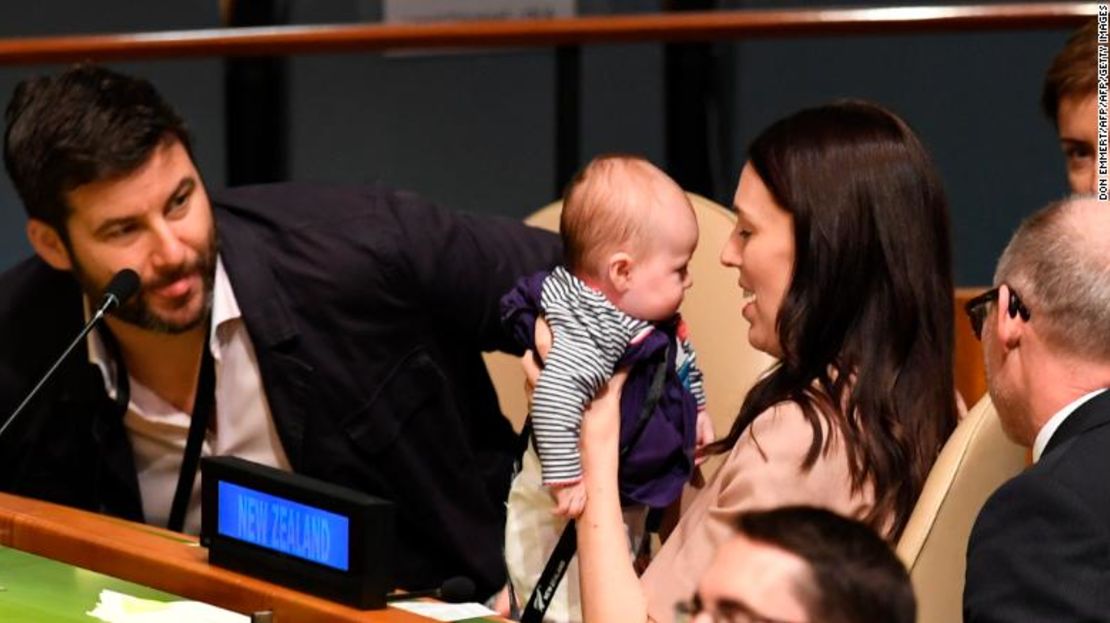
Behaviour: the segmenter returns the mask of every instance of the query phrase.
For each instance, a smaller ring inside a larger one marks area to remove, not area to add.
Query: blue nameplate
[[[380,608],[385,606],[385,595],[391,586],[391,544],[395,538],[393,504],[346,488],[231,457],[202,458],[202,544],[209,548],[209,560],[212,564],[233,569],[361,608]]]
[[[349,518],[341,515],[257,491],[225,481],[218,481],[218,519],[217,530],[219,534],[344,571],[349,569]]]

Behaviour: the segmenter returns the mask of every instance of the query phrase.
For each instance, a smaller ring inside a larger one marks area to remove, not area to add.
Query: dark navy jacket
[[[1085,402],[1066,418],[1050,439],[1038,462],[1000,487],[985,504],[976,521],[969,540],[963,608],[966,623],[1110,622],[1110,391],[1106,391]]]
[[[491,593],[505,584],[502,553],[504,506],[517,439],[500,412],[480,351],[516,348],[499,323],[498,298],[520,276],[554,264],[561,257],[557,236],[506,219],[482,218],[445,211],[409,195],[380,187],[322,188],[289,184],[235,189],[212,197],[222,258],[255,349],[269,405],[282,445],[295,471],[395,501],[398,510],[395,576],[400,587],[433,588],[455,574],[473,578],[480,592]],[[0,490],[137,520],[144,517],[133,459],[119,409],[106,397],[102,380],[83,343],[27,412],[0,438]],[[32,257],[0,276],[0,412],[6,416],[78,331],[83,321],[81,298],[74,279]]]

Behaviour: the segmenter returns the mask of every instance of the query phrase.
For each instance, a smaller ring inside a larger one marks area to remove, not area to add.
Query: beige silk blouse
[[[733,521],[743,511],[801,504],[823,507],[846,516],[862,518],[873,505],[873,492],[869,486],[854,494],[851,489],[848,462],[840,437],[836,437],[808,472],[800,469],[814,435],[797,403],[780,403],[758,416],[738,440],[717,472],[685,508],[677,525],[642,577],[650,618],[659,623],[672,623],[675,603],[692,597],[704,571],[708,568],[718,546],[734,534]]]

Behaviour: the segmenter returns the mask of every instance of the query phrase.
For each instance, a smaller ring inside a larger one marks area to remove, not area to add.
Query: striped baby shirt
[[[581,479],[582,471],[578,445],[582,414],[586,406],[612,375],[616,365],[628,347],[646,338],[655,328],[651,322],[631,317],[618,309],[601,294],[561,267],[556,267],[543,281],[540,301],[543,313],[552,331],[553,341],[533,394],[531,418],[536,450],[541,462],[544,485],[571,484]],[[699,411],[704,409],[705,399],[701,374],[696,365],[694,352],[683,330],[678,339],[679,348],[675,361],[686,386],[695,397]]]

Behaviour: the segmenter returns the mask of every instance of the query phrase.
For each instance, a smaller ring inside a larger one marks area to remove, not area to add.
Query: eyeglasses
[[[965,305],[965,310],[971,323],[973,331],[977,339],[981,340],[983,327],[988,310],[987,306],[998,298],[1000,287],[995,287],[969,300]],[[1007,286],[1010,294],[1007,309],[1011,318],[1015,317],[1020,314],[1022,320],[1029,321],[1031,314],[1029,310],[1024,304],[1012,286]]]
[[[700,614],[707,614],[710,623],[801,623],[767,617],[760,614],[744,602],[733,599],[722,600],[717,606],[716,611],[712,612],[707,611],[699,596],[695,595],[690,600],[679,602],[675,605],[675,623],[692,623]]]

